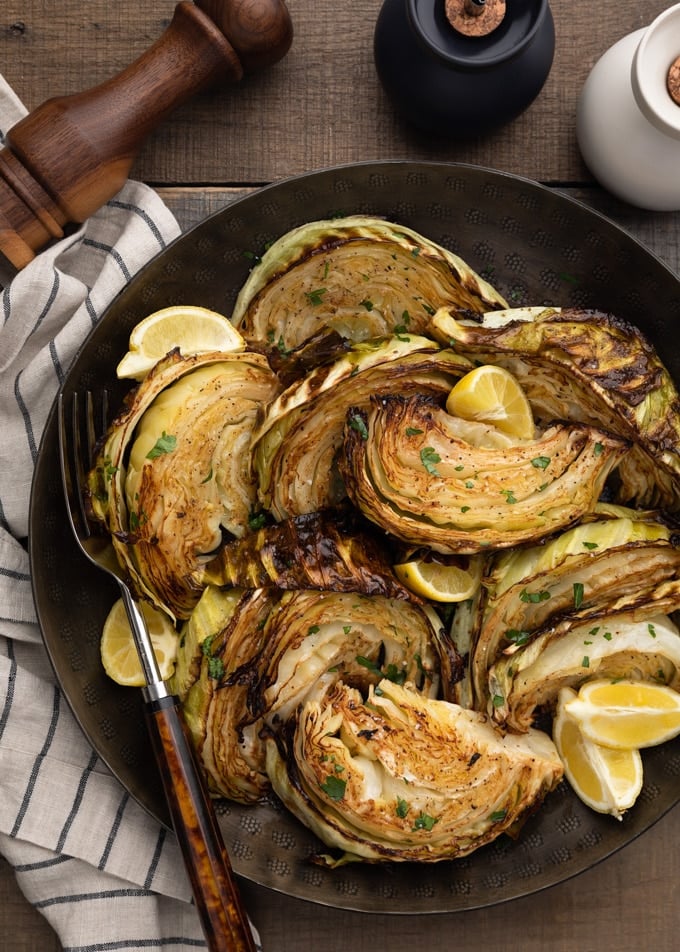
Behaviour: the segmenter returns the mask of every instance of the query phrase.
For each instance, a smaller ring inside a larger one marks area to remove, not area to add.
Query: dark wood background
[[[636,210],[607,195],[593,182],[581,160],[575,137],[575,110],[580,89],[597,58],[619,38],[646,25],[671,3],[659,1],[602,0],[598,3],[551,0],[558,42],[552,72],[537,101],[508,128],[477,141],[445,145],[409,130],[394,114],[376,78],[372,55],[373,31],[382,0],[289,0],[296,35],[289,56],[266,73],[249,76],[238,85],[208,92],[178,110],[146,143],[132,174],[158,189],[185,229],[250,189],[306,171],[356,161],[391,158],[467,162],[518,174],[564,191],[611,216],[680,273],[680,213],[655,214]],[[367,916],[313,906],[249,885],[244,889],[268,952],[350,949],[364,952],[412,946],[434,952],[455,947],[458,952],[516,950],[524,952],[637,952],[641,949],[674,952],[679,947],[680,813],[676,808],[640,839],[587,873],[535,896],[485,910],[430,918]],[[173,0],[2,0],[0,15],[0,70],[31,110],[52,95],[80,92],[118,73],[160,35],[174,12]],[[24,900],[6,863],[0,860],[0,949],[9,952],[56,952],[61,946],[43,919]]]

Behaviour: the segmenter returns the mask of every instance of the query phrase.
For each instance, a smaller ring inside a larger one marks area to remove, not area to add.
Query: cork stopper
[[[458,32],[466,36],[475,37],[480,37],[488,35],[499,26],[505,16],[506,6],[505,0],[446,0],[446,17],[451,26]]]
[[[680,106],[680,56],[671,64],[667,77],[667,85],[668,91],[673,101]]]

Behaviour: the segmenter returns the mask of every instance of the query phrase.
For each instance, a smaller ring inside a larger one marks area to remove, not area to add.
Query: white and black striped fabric
[[[127,794],[88,745],[56,686],[36,621],[26,547],[30,486],[44,422],[75,352],[108,303],[138,269],[180,232],[176,221],[152,189],[129,181],[121,192],[75,234],[44,251],[1,291],[0,309],[0,851],[15,869],[18,883],[29,901],[51,922],[66,952],[104,952],[108,950],[188,950],[206,948],[175,838],[153,821]],[[20,102],[0,75],[0,136],[26,113]]]

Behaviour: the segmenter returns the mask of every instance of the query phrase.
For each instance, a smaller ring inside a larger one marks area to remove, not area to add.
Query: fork
[[[183,856],[208,948],[212,952],[256,952],[254,940],[209,794],[180,710],[178,698],[171,694],[161,676],[143,616],[124,577],[109,537],[93,530],[85,502],[86,478],[93,461],[98,439],[107,431],[108,399],[105,391],[97,408],[92,393],[88,391],[82,400],[77,392],[73,393],[68,413],[64,393],[59,394],[57,407],[60,466],[69,521],[79,547],[88,559],[116,580],[124,603],[139,655],[146,683],[143,689],[144,710],[173,825]]]

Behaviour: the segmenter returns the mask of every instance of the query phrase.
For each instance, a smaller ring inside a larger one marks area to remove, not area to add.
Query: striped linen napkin
[[[14,868],[18,884],[29,901],[48,919],[67,952],[156,949],[189,950],[205,946],[176,839],[134,802],[88,745],[57,686],[41,638],[34,609],[26,545],[31,474],[49,409],[78,348],[109,302],[139,268],[180,233],[177,222],[152,189],[130,180],[117,196],[73,234],[44,251],[2,290],[0,309],[0,629],[0,851]],[[0,138],[26,112],[0,74]]]

